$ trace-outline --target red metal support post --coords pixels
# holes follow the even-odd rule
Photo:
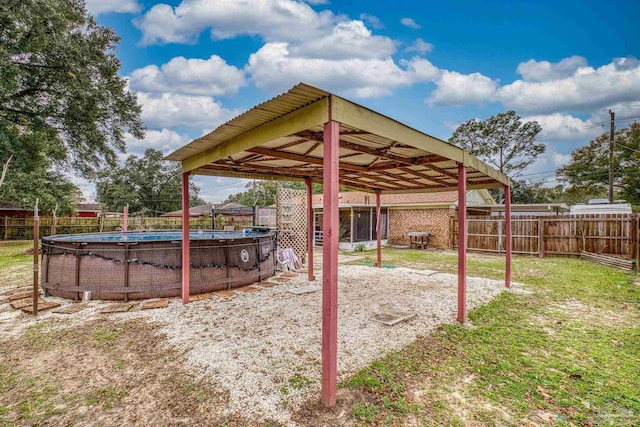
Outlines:
[[[128,204],[124,207],[123,212],[123,218],[122,231],[126,232],[128,229]]]
[[[322,377],[321,400],[326,407],[335,407],[337,391],[337,329],[338,315],[337,311],[338,269],[339,210],[338,192],[339,188],[339,122],[329,121],[324,126],[323,193],[323,262],[322,279],[323,283],[322,308]]]
[[[312,181],[309,177],[305,179],[307,194],[307,244],[307,249],[308,251],[307,256],[307,260],[308,280],[311,281],[315,280],[314,271],[313,258],[314,236],[314,214],[312,202]]]
[[[186,305],[189,301],[190,289],[190,240],[189,217],[189,172],[184,172],[182,175],[182,252],[182,303]]]
[[[467,238],[466,191],[466,182],[467,172],[466,167],[462,164],[458,164],[458,312],[457,319],[460,323],[464,323],[466,319],[466,260]]]
[[[38,199],[36,199],[36,203],[34,212],[33,225],[33,305],[32,307],[34,316],[37,316],[38,312],[39,288],[39,246],[39,224]]]
[[[381,229],[381,195],[380,191],[376,191],[376,228],[377,250],[377,261],[376,266],[380,269],[382,266],[381,241],[382,230]]]
[[[510,187],[505,185],[505,226],[506,230],[505,236],[506,240],[505,245],[506,258],[505,275],[505,286],[510,289],[511,286],[511,274],[512,252],[512,236],[511,213],[511,204]]]

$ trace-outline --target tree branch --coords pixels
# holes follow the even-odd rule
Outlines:
[[[8,171],[9,164],[13,157],[13,155],[10,155],[6,162],[3,165],[2,172],[0,178],[0,186],[2,185],[5,179],[7,171]]]
[[[24,62],[12,60],[11,62],[19,66],[22,66],[30,68],[39,68],[56,70],[61,71],[66,71],[68,67],[58,65],[54,65],[38,64],[28,62]]]

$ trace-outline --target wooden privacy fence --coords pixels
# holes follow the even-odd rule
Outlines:
[[[631,259],[638,258],[638,216],[622,214],[611,214],[595,215],[591,214],[576,216],[512,216],[512,253],[546,256],[578,256],[583,252],[613,255]],[[506,238],[504,217],[484,217],[469,216],[468,221],[468,249],[475,251],[502,253],[504,252]],[[458,227],[457,218],[452,218],[451,237],[454,247],[457,241]]]
[[[39,236],[48,236],[52,234],[67,234],[116,231],[122,230],[123,219],[119,217],[64,217],[54,218],[40,216]],[[5,240],[33,239],[33,218],[0,217],[0,236]],[[128,221],[128,231],[145,230],[181,229],[181,217],[130,217]],[[190,229],[212,229],[211,217],[195,217],[190,219]],[[228,226],[233,226],[237,229],[246,226],[252,225],[252,217],[234,217],[226,218]]]

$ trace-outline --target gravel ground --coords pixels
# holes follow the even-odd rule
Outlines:
[[[54,314],[50,311],[40,314],[37,319],[10,308],[5,304],[0,305],[0,332],[5,336],[17,336],[29,325],[52,318],[65,319],[64,327],[69,327],[96,318],[119,320],[142,318],[157,324],[167,336],[167,345],[184,354],[195,375],[209,378],[229,390],[230,404],[227,411],[240,413],[255,420],[272,419],[291,425],[290,415],[303,400],[318,395],[320,387],[321,351],[321,291],[300,295],[289,293],[287,289],[311,285],[321,285],[321,281],[307,282],[305,273],[285,283],[253,293],[238,293],[230,298],[214,298],[182,305],[179,299],[172,299],[167,308],[105,315],[98,311],[113,302],[91,301],[86,310],[70,315]],[[363,266],[339,265],[338,366],[339,380],[345,379],[390,351],[402,348],[419,336],[428,334],[440,324],[456,322],[457,275],[405,268],[379,269]],[[469,277],[467,283],[467,300],[469,309],[486,303],[504,289],[504,281]],[[416,317],[393,326],[388,326],[372,321],[370,317],[386,308],[393,308],[417,313]],[[46,298],[66,304],[69,300]]]
[[[121,317],[142,317],[161,325],[170,345],[185,354],[191,368],[199,375],[208,376],[230,389],[230,409],[256,419],[270,418],[289,424],[290,413],[305,399],[319,392],[321,359],[321,291],[297,296],[285,290],[310,284],[302,276],[290,282],[254,293],[238,295],[230,299],[216,299],[201,301],[184,306],[175,300],[165,309],[125,313]],[[402,348],[419,336],[428,334],[440,324],[454,322],[456,317],[457,275],[403,268],[378,270],[370,267],[340,265],[339,270],[339,314],[338,363],[339,381],[346,378],[390,351]],[[504,281],[469,277],[467,299],[469,309],[487,302],[504,289]],[[416,312],[416,317],[391,327],[372,321],[371,316],[387,307]]]

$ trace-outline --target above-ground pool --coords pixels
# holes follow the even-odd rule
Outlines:
[[[182,233],[178,231],[154,231],[150,232],[127,232],[49,236],[42,239],[42,276],[41,285],[46,294],[66,298],[81,299],[85,291],[91,291],[91,299],[122,300],[179,296],[181,292],[181,249]],[[275,268],[274,243],[274,233],[254,232],[229,232],[201,230],[190,232],[190,294],[198,294],[244,286],[274,275]]]

